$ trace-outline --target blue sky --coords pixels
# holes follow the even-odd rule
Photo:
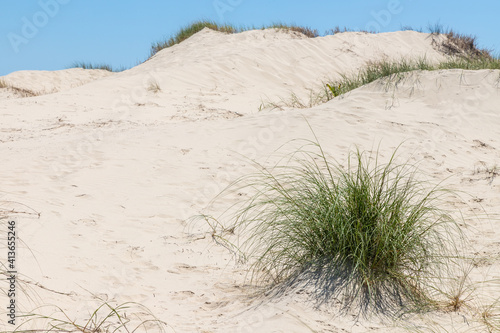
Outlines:
[[[356,29],[376,30],[380,32],[400,30],[403,25],[426,29],[428,25],[438,23],[462,33],[476,35],[480,46],[494,50],[497,55],[500,50],[500,21],[498,17],[500,10],[500,0],[488,0],[475,2],[459,0],[452,1],[428,0],[355,0],[351,1],[323,0],[296,1],[292,0],[188,0],[181,1],[152,0],[25,0],[21,1],[1,1],[0,6],[0,76],[19,70],[56,70],[66,68],[76,61],[110,64],[114,67],[131,67],[147,58],[152,43],[174,33],[181,27],[197,19],[208,19],[237,25],[258,26],[275,22],[293,23],[315,28],[322,32],[338,25]]]

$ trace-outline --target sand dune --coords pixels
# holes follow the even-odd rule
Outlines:
[[[83,85],[92,81],[111,75],[111,72],[103,70],[86,70],[79,68],[74,68],[70,69],[53,71],[22,71],[14,72],[1,78],[6,85],[16,88],[14,89],[6,89],[9,95],[0,95],[0,98],[25,97],[21,94],[16,94],[16,90],[24,91],[29,94],[40,95],[49,94],[62,91]]]
[[[226,35],[205,29],[183,43],[162,51],[146,62],[125,72],[111,74],[77,69],[53,72],[19,72],[1,78],[21,88],[58,92],[36,97],[3,99],[0,108],[0,191],[4,209],[10,207],[19,201],[40,213],[40,218],[19,217],[19,225],[26,247],[20,250],[20,269],[25,279],[41,284],[45,289],[31,285],[36,298],[23,304],[26,311],[42,303],[59,305],[73,318],[84,317],[100,302],[92,295],[117,303],[132,301],[143,304],[178,332],[306,332],[309,328],[319,332],[402,331],[376,319],[355,321],[352,316],[339,316],[336,303],[314,309],[305,293],[291,293],[280,298],[255,302],[246,297],[251,289],[245,283],[246,265],[235,263],[231,254],[213,242],[208,225],[185,222],[189,217],[203,211],[213,197],[233,180],[255,170],[249,158],[267,164],[274,151],[293,138],[312,138],[311,125],[327,153],[342,162],[354,146],[369,150],[378,148],[385,159],[402,143],[398,155],[417,163],[433,182],[444,181],[447,186],[471,194],[463,197],[468,206],[452,201],[449,208],[464,209],[465,216],[482,208],[491,215],[500,214],[500,178],[490,171],[500,163],[500,71],[417,71],[400,80],[379,80],[312,109],[258,110],[262,100],[289,96],[291,90],[304,96],[323,79],[358,70],[370,60],[425,57],[432,62],[446,58],[433,47],[432,35],[408,31],[382,34],[344,33],[315,39],[269,30]],[[475,278],[498,278],[500,262],[495,258],[500,252],[498,219],[470,220],[464,228],[473,245],[468,254],[479,252],[493,259],[479,264]],[[460,313],[434,315],[443,326],[466,325]],[[225,203],[217,203],[211,212],[216,215],[222,212]],[[156,82],[162,91],[155,92],[149,87]]]

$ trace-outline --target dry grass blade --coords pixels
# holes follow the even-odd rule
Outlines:
[[[152,92],[156,94],[157,93],[161,92],[161,88],[158,82],[156,81],[151,81],[149,85],[147,89],[147,90]]]

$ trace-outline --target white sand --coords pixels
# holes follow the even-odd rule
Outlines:
[[[120,74],[76,69],[53,72],[19,72],[0,78],[18,87],[54,93],[28,98],[16,98],[0,88],[0,199],[6,209],[20,209],[20,202],[41,213],[40,218],[19,217],[19,231],[25,244],[19,251],[19,270],[26,279],[45,288],[30,284],[33,300],[21,303],[24,311],[43,304],[57,304],[73,318],[85,319],[99,303],[95,296],[115,304],[131,301],[143,304],[178,332],[307,332],[307,327],[320,332],[402,331],[376,319],[355,321],[351,315],[341,316],[335,304],[314,308],[304,294],[293,294],[261,303],[248,300],[244,277],[248,267],[236,264],[227,250],[213,243],[207,224],[186,224],[186,219],[202,211],[214,196],[234,179],[255,170],[244,156],[263,163],[280,146],[292,139],[312,137],[306,118],[327,152],[341,162],[355,145],[367,150],[379,148],[386,159],[400,143],[399,157],[415,162],[435,182],[443,181],[446,186],[471,194],[463,197],[467,205],[450,201],[450,209],[461,208],[465,216],[485,211],[493,216],[500,213],[500,179],[485,170],[500,165],[500,71],[451,71],[416,72],[396,86],[377,81],[312,109],[258,110],[263,101],[289,98],[291,91],[306,97],[310,88],[318,87],[323,79],[358,70],[370,60],[425,57],[434,62],[445,58],[433,48],[431,35],[411,31],[379,34],[349,33],[314,39],[267,30],[230,35],[204,30],[181,44],[162,51],[148,61]],[[482,261],[472,276],[478,280],[500,278],[500,231],[498,219],[470,220],[463,228],[474,248],[465,250],[491,259]],[[448,329],[467,326],[460,313],[428,315]],[[157,94],[147,89],[154,81],[162,88]],[[224,208],[220,202],[211,213],[217,216]],[[2,294],[0,304],[7,304]]]

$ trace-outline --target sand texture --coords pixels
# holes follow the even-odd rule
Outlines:
[[[145,306],[177,332],[406,332],[381,318],[356,319],[353,314],[340,314],[337,302],[317,306],[305,291],[293,290],[279,298],[251,299],[247,277],[248,265],[236,262],[232,254],[214,242],[208,224],[190,222],[189,217],[204,212],[212,199],[232,181],[256,170],[252,160],[271,166],[275,152],[286,153],[294,149],[286,143],[294,139],[313,139],[311,127],[328,155],[343,162],[351,149],[378,150],[385,159],[400,145],[398,156],[414,163],[433,181],[465,193],[460,201],[449,202],[447,209],[462,211],[466,219],[463,229],[472,246],[464,251],[490,259],[479,262],[473,276],[475,282],[500,278],[500,170],[494,168],[500,165],[500,71],[474,71],[452,70],[413,72],[398,82],[381,79],[319,106],[303,109],[262,109],[265,102],[289,98],[292,92],[305,99],[328,78],[337,78],[343,73],[355,73],[370,61],[424,57],[432,63],[446,58],[433,46],[433,35],[411,31],[375,34],[352,32],[310,39],[298,34],[259,30],[227,35],[206,29],[182,43],[163,50],[141,65],[120,73],[78,69],[16,72],[0,78],[12,86],[36,92],[40,96],[24,97],[10,88],[0,88],[0,199],[2,209],[33,210],[41,215],[18,216],[19,233],[23,243],[18,251],[19,269],[31,299],[19,295],[24,312],[46,303],[60,306],[72,319],[85,318],[104,300],[117,304],[134,301]],[[476,327],[474,323],[465,324],[461,313],[433,313],[425,317],[452,331]],[[235,195],[215,204],[209,212],[216,216],[239,198]],[[485,211],[494,218],[472,218],[474,214],[483,216]]]

